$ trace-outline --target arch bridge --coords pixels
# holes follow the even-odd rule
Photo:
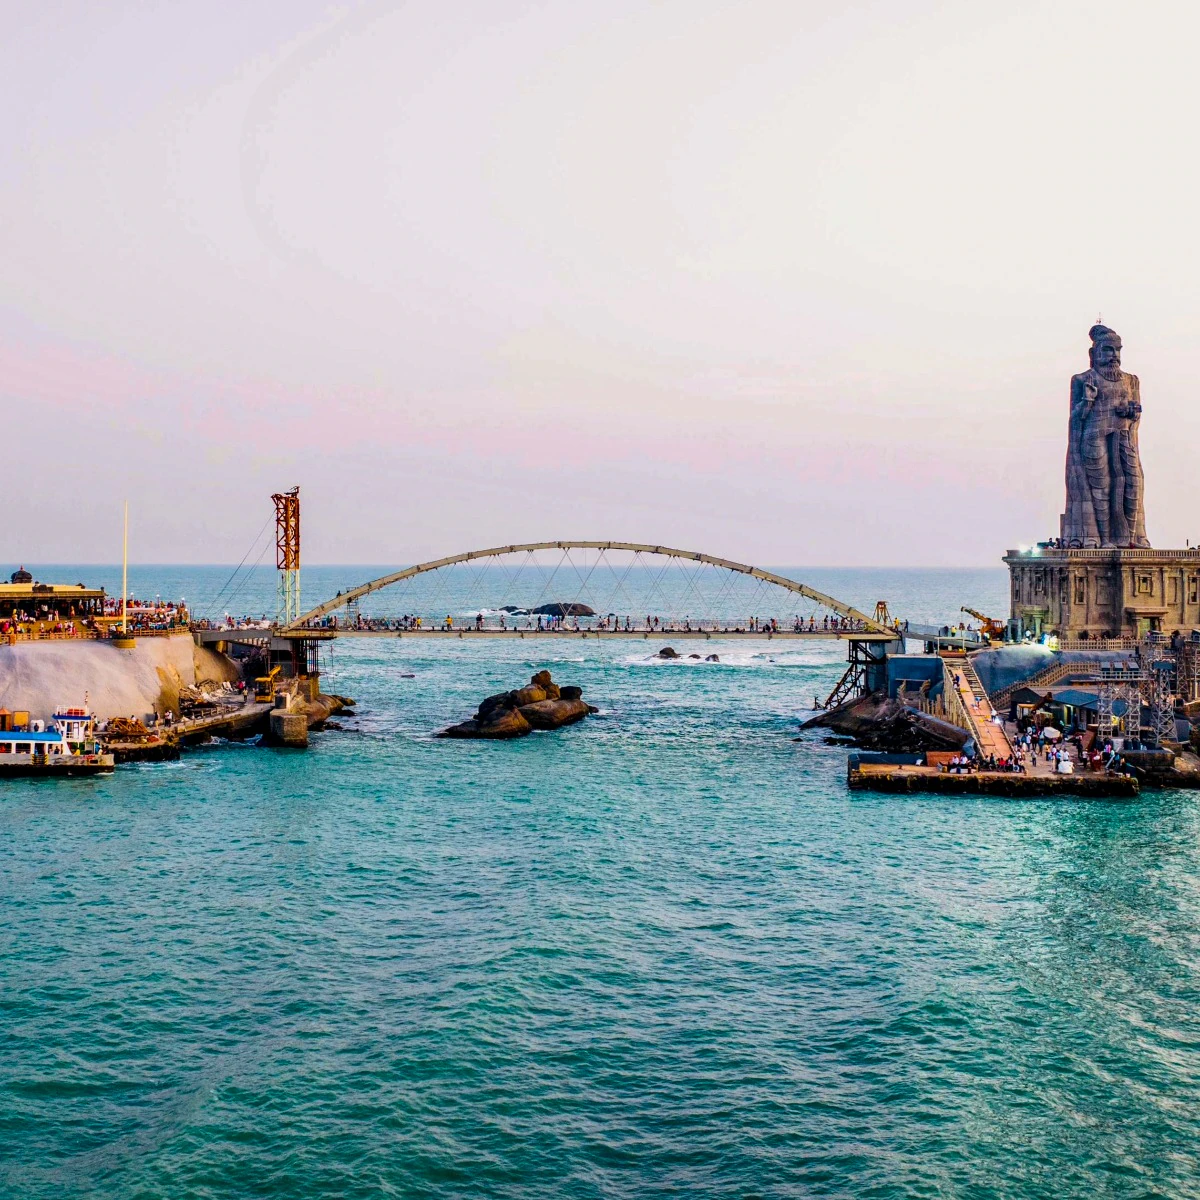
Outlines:
[[[469,551],[406,567],[338,593],[277,630],[285,636],[325,630],[341,636],[370,634],[475,635],[542,635],[649,636],[661,633],[700,636],[720,634],[891,642],[900,635],[877,606],[874,616],[800,581],[767,570],[700,552],[644,543],[587,540],[521,543]],[[361,601],[386,589],[396,589],[389,607],[364,610]]]
[[[714,555],[655,544],[618,541],[562,540],[510,544],[465,552],[402,568],[342,591],[291,620],[256,629],[222,627],[197,631],[203,642],[254,642],[274,661],[298,674],[317,674],[319,643],[339,637],[431,637],[477,641],[503,637],[710,639],[715,636],[841,641],[847,644],[849,666],[827,701],[829,705],[881,685],[887,653],[904,650],[904,637],[942,632],[911,629],[892,619],[881,601],[871,615],[821,590],[788,576]],[[370,598],[387,592],[385,603]]]

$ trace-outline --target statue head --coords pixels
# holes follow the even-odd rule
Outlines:
[[[1122,342],[1120,336],[1113,330],[1097,323],[1088,331],[1093,345],[1089,351],[1090,365],[1106,378],[1115,379],[1121,376],[1121,358]]]

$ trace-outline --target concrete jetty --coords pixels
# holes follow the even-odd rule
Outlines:
[[[848,758],[847,785],[852,790],[886,792],[994,795],[1015,798],[1040,797],[1085,798],[1130,798],[1139,794],[1140,784],[1133,776],[1082,772],[1066,775],[1044,772],[1022,773],[975,771],[957,774],[932,766],[922,765],[922,755],[891,755],[854,752]]]
[[[153,729],[147,737],[134,740],[102,737],[105,749],[114,754],[117,764],[141,761],[164,761],[177,759],[183,747],[198,745],[217,737],[236,740],[267,732],[269,719],[274,707],[271,703],[250,702],[239,706],[228,706],[220,713],[176,721],[172,725]]]

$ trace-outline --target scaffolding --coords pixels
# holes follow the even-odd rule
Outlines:
[[[299,486],[284,493],[273,494],[272,499],[275,505],[276,529],[277,569],[279,573],[279,619],[284,626],[289,625],[298,618],[301,612],[300,597],[300,521]]]
[[[1175,694],[1171,679],[1171,672],[1166,669],[1153,669],[1151,673],[1149,689],[1149,726],[1144,735],[1145,740],[1156,746],[1161,747],[1168,742],[1176,742],[1175,707]]]
[[[1180,698],[1186,704],[1200,699],[1200,634],[1193,630],[1190,635],[1183,641],[1177,654],[1177,687]]]
[[[1122,725],[1126,733],[1135,737],[1140,735],[1142,695],[1140,682],[1127,678],[1110,678],[1103,678],[1098,691],[1097,740],[1102,743],[1120,735]],[[1118,714],[1115,707],[1119,701],[1124,705],[1122,713]]]

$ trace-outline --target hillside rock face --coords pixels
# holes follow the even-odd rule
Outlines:
[[[504,740],[526,736],[534,730],[553,730],[579,721],[596,710],[582,700],[582,690],[575,686],[560,687],[553,682],[548,671],[539,671],[525,687],[487,697],[480,703],[474,718],[449,727],[438,734],[438,738]]]
[[[240,679],[237,665],[223,655],[196,647],[188,634],[137,639],[134,650],[118,650],[106,641],[52,640],[0,645],[0,707],[29,711],[34,719],[48,720],[58,706],[85,704],[103,721],[116,716],[146,718],[180,710],[180,691],[199,683],[216,683]]]

